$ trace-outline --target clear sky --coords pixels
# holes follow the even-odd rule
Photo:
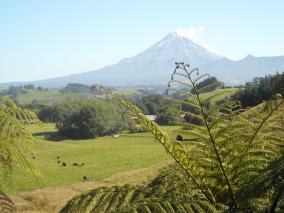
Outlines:
[[[161,39],[167,34],[176,30],[212,51],[220,55],[233,59],[240,59],[249,54],[256,56],[271,56],[284,55],[284,0],[278,0],[201,0],[197,1],[183,0],[72,0],[0,0],[0,82],[34,80],[60,76],[89,71],[116,63],[123,58],[130,57],[144,50]]]

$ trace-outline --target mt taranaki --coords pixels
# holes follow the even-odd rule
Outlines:
[[[145,85],[164,84],[168,81],[173,70],[175,61],[182,61],[190,64],[192,68],[198,67],[202,73],[208,73],[227,83],[238,84],[252,79],[252,78],[274,73],[277,71],[284,71],[284,56],[270,57],[255,57],[250,55],[243,59],[238,61],[234,61],[217,55],[207,50],[201,46],[182,36],[176,33],[170,33],[160,41],[144,51],[131,58],[122,59],[119,63],[93,71],[61,77],[30,82],[16,83],[17,85],[31,83],[37,86],[50,87],[62,87],[69,83],[80,83],[89,85],[93,83],[116,86],[117,85]]]

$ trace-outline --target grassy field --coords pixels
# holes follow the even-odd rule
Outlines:
[[[170,158],[164,151],[161,145],[153,141],[152,137],[149,133],[131,134],[122,134],[119,138],[104,137],[88,140],[67,140],[60,142],[54,142],[46,140],[44,136],[52,132],[56,131],[54,124],[46,124],[43,126],[32,126],[31,130],[36,136],[37,140],[34,153],[35,159],[30,156],[31,160],[37,165],[45,177],[39,180],[43,186],[59,186],[68,185],[77,182],[83,181],[83,176],[87,176],[91,179],[97,180],[105,178],[120,172],[141,168],[144,168]],[[28,90],[28,93],[20,96],[18,101],[22,104],[30,103],[34,99],[44,104],[50,104],[49,99],[53,102],[58,102],[69,99],[80,98],[80,94],[66,94],[53,90],[48,91]],[[38,188],[38,185],[31,175],[19,168],[15,168],[12,183],[6,188],[11,192],[30,190]],[[202,97],[205,98],[221,90],[203,94]],[[78,167],[72,165],[73,163],[84,164],[84,166]],[[172,131],[173,127],[164,127],[167,132]],[[63,162],[67,163],[67,169],[60,164]],[[236,89],[225,89],[234,93]],[[60,163],[58,164],[57,156],[60,156]],[[220,99],[225,97],[227,95],[222,95]]]
[[[225,98],[225,97],[229,97],[235,93],[236,93],[237,89],[238,88],[227,88],[223,89],[217,89],[211,92],[209,92],[201,94],[201,96],[204,100],[205,99],[216,94],[220,92],[228,91],[228,93],[225,93],[217,97],[216,97],[215,101],[221,100]]]
[[[43,135],[47,134],[55,130],[54,124],[46,124],[43,127],[35,126],[30,127],[32,132],[36,134],[37,139],[34,153],[35,159],[30,158],[41,171],[45,178],[38,179],[42,186],[67,186],[73,183],[79,182],[83,182],[83,176],[87,176],[92,180],[99,180],[113,175],[122,172],[141,168],[145,168],[163,161],[170,159],[160,144],[153,139],[149,133],[123,134],[118,138],[108,137],[104,137],[88,140],[75,140],[77,141],[68,140],[60,142],[53,142],[43,139]],[[39,187],[35,180],[31,175],[20,168],[15,168],[13,172],[12,183],[6,189],[11,193],[21,191],[32,190]],[[60,156],[60,162],[67,162],[67,169],[57,162],[57,156]],[[72,165],[73,163],[86,164],[80,168]],[[171,132],[174,127],[165,127],[166,131]]]
[[[39,103],[45,105],[50,105],[54,103],[65,102],[63,101],[74,100],[85,100],[91,97],[93,97],[94,96],[90,94],[76,93],[62,93],[56,90],[40,91],[41,90],[25,89],[26,93],[18,96],[17,100],[20,104],[24,105],[32,103],[33,100],[35,100]]]
[[[74,93],[62,93],[56,90],[41,91],[39,90],[25,89],[26,93],[24,94],[20,94],[17,99],[17,100],[20,104],[24,105],[32,103],[35,99],[38,103],[45,105],[50,105],[56,103],[58,103],[71,100],[85,100],[94,97],[92,94]],[[228,88],[226,89],[218,89],[212,92],[210,92],[202,94],[202,97],[206,98],[217,93],[218,92],[223,91],[227,91],[231,92],[220,96],[215,100],[219,100],[225,98],[226,96],[230,96],[230,93],[234,94],[237,90],[236,88]],[[119,94],[128,96],[135,95],[141,95],[141,92],[134,88],[120,88],[114,91]]]
[[[51,213],[58,212],[73,196],[81,194],[89,190],[92,190],[96,188],[101,187],[122,186],[126,184],[133,185],[144,185],[148,183],[161,172],[164,168],[173,163],[173,160],[168,161],[163,161],[160,163],[150,166],[146,168],[136,169],[124,172],[121,172],[107,178],[99,180],[93,180],[85,182],[77,182],[68,186],[64,186],[46,187],[41,190],[39,189],[31,191],[22,191],[11,195],[12,200],[14,201],[17,207],[17,213]]]

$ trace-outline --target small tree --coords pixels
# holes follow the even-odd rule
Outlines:
[[[125,116],[116,106],[109,102],[104,101],[103,103],[90,102],[85,104],[82,104],[78,110],[78,111],[73,112],[63,118],[62,122],[57,122],[57,127],[59,130],[59,134],[64,137],[81,139],[86,138],[95,138],[98,136],[104,136],[118,133],[120,131],[129,129],[132,124],[129,116]]]

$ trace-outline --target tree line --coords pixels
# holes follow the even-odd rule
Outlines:
[[[264,77],[258,77],[254,78],[252,82],[248,82],[246,83],[244,88],[239,88],[238,92],[231,98],[239,100],[242,104],[243,107],[248,107],[255,106],[262,102],[264,100],[268,100],[272,98],[277,94],[280,94],[283,98],[284,94],[284,73],[277,73],[274,75],[268,75]]]

